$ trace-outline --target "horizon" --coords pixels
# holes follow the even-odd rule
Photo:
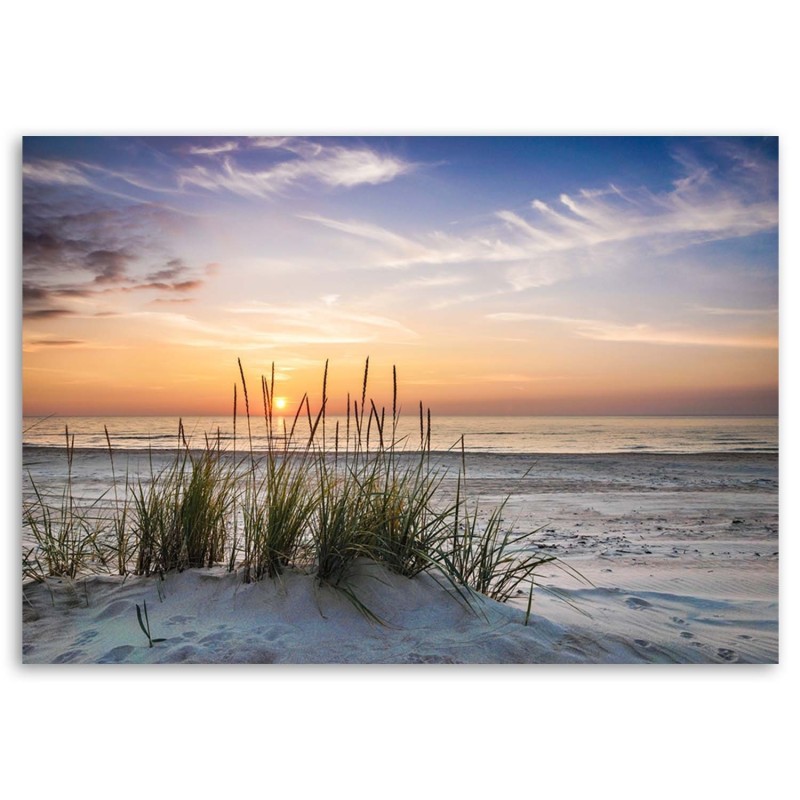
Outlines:
[[[488,413],[480,414],[440,414],[435,416],[432,411],[433,418],[442,417],[468,418],[473,417],[510,418],[520,417],[553,418],[551,419],[608,418],[719,418],[723,417],[734,418],[752,417],[761,418],[778,418],[778,414],[761,413],[745,414],[595,414],[495,414]],[[22,419],[37,419],[43,422],[49,419],[72,418],[86,419],[99,418],[162,418],[166,417],[178,419],[181,415],[164,414],[53,414],[45,416],[24,414]],[[194,419],[219,417],[223,414],[199,414],[183,415],[183,418]],[[290,413],[280,414],[273,412],[273,419],[292,419],[294,415]],[[330,413],[326,415],[330,419],[345,419],[346,413]],[[251,413],[251,419],[263,419],[263,412],[258,415]],[[398,411],[398,418],[411,416]],[[241,419],[245,416],[240,414],[237,418]]]
[[[391,408],[392,366],[397,365],[400,404],[415,408],[420,401],[439,416],[778,416],[778,138],[768,137],[471,137],[25,137],[23,141],[23,416],[230,416],[240,356],[251,387],[275,365],[275,394],[295,409],[303,394],[319,395],[325,361],[330,360],[331,415],[343,414],[346,390],[360,393],[365,357],[370,356],[369,393]]]

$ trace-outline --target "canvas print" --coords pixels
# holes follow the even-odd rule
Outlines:
[[[478,664],[776,663],[778,659],[778,138],[774,137],[302,136],[30,137],[22,142],[22,662],[26,664],[304,663]]]

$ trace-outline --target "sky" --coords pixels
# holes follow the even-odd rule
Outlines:
[[[414,410],[421,401],[439,414],[775,414],[778,408],[778,138],[686,137],[25,137],[22,168],[23,411],[25,415],[230,413],[240,358],[252,392],[275,367],[275,394],[291,411],[305,392],[318,402],[326,359],[331,413],[342,413],[347,392],[359,395],[367,356],[371,390],[378,402],[391,403],[393,365],[397,367],[399,404]]]

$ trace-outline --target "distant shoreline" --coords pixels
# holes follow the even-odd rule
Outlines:
[[[468,457],[486,457],[516,459],[529,457],[534,458],[572,459],[577,458],[616,458],[621,457],[644,458],[671,458],[702,459],[728,457],[750,458],[755,456],[775,458],[779,456],[779,449],[748,449],[703,451],[652,451],[640,449],[625,451],[591,452],[550,452],[546,451],[530,452],[508,452],[466,449],[465,452]],[[142,455],[154,454],[165,455],[186,452],[186,448],[168,447],[124,447],[114,448],[114,455],[126,453]],[[65,447],[22,443],[23,451],[28,450],[43,453],[50,452],[63,454]],[[73,452],[77,455],[103,454],[108,457],[108,448],[99,446],[91,447],[76,445]],[[461,459],[461,453],[454,448],[449,450],[430,450],[430,458],[454,458]],[[249,455],[250,450],[245,440],[236,449],[236,456]],[[407,452],[398,449],[397,454],[401,457],[420,458],[419,451],[411,450]],[[254,449],[253,453],[257,456],[264,456],[268,454],[267,449]],[[189,447],[190,452],[202,452],[206,448],[198,445]],[[222,448],[222,455],[233,455],[233,448]],[[281,448],[277,447],[276,454],[282,454]],[[302,448],[294,448],[293,452],[302,451]],[[340,458],[344,458],[343,449],[340,453]],[[335,453],[331,449],[329,454],[333,457]]]

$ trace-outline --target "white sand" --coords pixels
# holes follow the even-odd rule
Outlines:
[[[773,456],[619,456],[473,456],[469,463],[471,492],[485,497],[488,504],[513,491],[505,519],[522,529],[544,526],[537,538],[542,548],[583,573],[593,585],[582,584],[551,564],[543,569],[529,626],[524,626],[524,599],[504,605],[484,600],[477,614],[427,576],[411,581],[366,567],[357,585],[362,599],[386,624],[371,623],[342,596],[302,575],[287,575],[284,581],[246,585],[222,569],[169,575],[166,580],[101,576],[25,587],[23,609],[23,661],[27,663],[120,663],[206,662],[219,663],[659,663],[775,663],[778,659],[777,457]],[[167,639],[150,648],[136,620],[135,605],[146,599],[153,636]],[[89,457],[85,480],[103,483],[99,455]],[[559,590],[572,606],[547,591]],[[533,472],[522,477],[535,460]]]

